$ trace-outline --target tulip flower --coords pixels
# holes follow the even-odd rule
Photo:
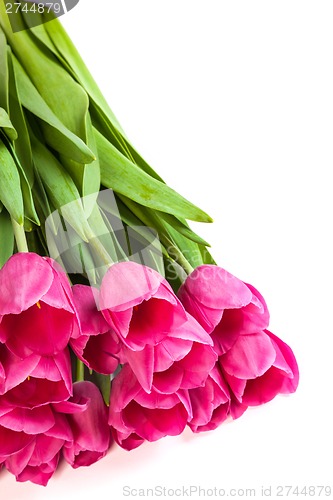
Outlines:
[[[91,369],[103,374],[112,374],[116,369],[119,363],[118,355],[120,348],[120,340],[103,316],[97,307],[99,295],[97,288],[82,285],[76,285],[72,288],[73,292],[74,301],[79,318],[79,322],[74,329],[70,342],[71,347],[77,356]]]
[[[189,389],[203,385],[207,377],[217,360],[217,356],[212,347],[213,343],[210,337],[192,316],[187,315],[187,321],[170,333],[156,345],[146,345],[143,349],[134,351],[124,345],[121,351],[122,355],[121,359],[122,363],[128,362],[133,372],[144,390],[149,393],[152,389],[163,394],[171,394],[181,389]]]
[[[81,412],[68,415],[68,419],[73,435],[73,441],[65,444],[63,451],[64,459],[74,468],[91,465],[105,456],[110,446],[111,440],[111,433],[108,424],[108,412],[99,389],[93,383],[86,381],[74,383],[74,392],[72,401],[79,403],[86,400],[86,408]]]
[[[267,330],[253,334],[241,335],[231,349],[224,355],[219,358],[219,364],[231,390],[239,402],[247,406],[256,406],[270,401],[278,394],[289,394],[296,391],[299,380],[299,372],[295,357],[290,347],[276,336]]]
[[[100,308],[106,320],[127,347],[135,351],[141,350],[147,345],[155,345],[162,341],[166,336],[187,321],[187,316],[182,305],[175,295],[167,281],[158,273],[149,267],[127,261],[112,265],[104,276],[101,286],[100,295]]]
[[[10,454],[4,462],[7,470],[16,476],[16,480],[20,482],[30,481],[39,485],[46,486],[56,469],[59,461],[61,450],[65,443],[71,442],[73,438],[71,430],[65,416],[53,411],[52,411],[54,422],[50,429],[42,433],[28,436],[30,441],[26,446],[15,453]],[[23,434],[17,432],[16,435],[19,436]]]
[[[0,368],[2,365],[3,376],[0,380],[0,416],[3,411],[7,412],[12,411],[18,408],[34,408],[39,407],[48,403],[53,403],[67,400],[72,395],[72,383],[70,358],[68,348],[52,357],[44,357],[34,354],[22,359],[12,353],[6,346],[0,344]]]
[[[137,447],[145,441],[155,441],[165,436],[176,436],[182,432],[192,414],[188,391],[180,390],[172,394],[161,394],[153,390],[148,395],[143,389],[128,364],[126,364],[112,382],[109,420],[115,441],[123,448],[129,450]]]
[[[44,356],[53,356],[64,350],[68,344],[74,325],[77,320],[70,285],[64,272],[57,263],[48,258],[42,257],[34,253],[19,253],[13,255],[0,270],[0,342],[5,344],[10,351],[18,357],[25,358],[33,354]]]

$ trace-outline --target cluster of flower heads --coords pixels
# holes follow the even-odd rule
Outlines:
[[[298,384],[298,368],[292,349],[268,330],[269,314],[264,299],[255,288],[241,281],[220,267],[211,265],[200,265],[188,276],[176,295],[166,280],[153,269],[131,262],[122,262],[112,265],[105,274],[100,289],[84,285],[71,286],[65,273],[52,259],[32,253],[18,253],[11,257],[0,271],[0,463],[20,481],[31,481],[45,486],[55,471],[61,455],[73,468],[90,465],[105,456],[113,441],[128,451],[147,441],[154,441],[166,436],[180,435],[187,425],[194,432],[213,430],[228,418],[239,418],[247,408],[268,402],[277,395],[295,392]],[[97,385],[87,380],[73,382],[71,358],[81,360],[89,370],[112,378],[109,405],[105,402]]]

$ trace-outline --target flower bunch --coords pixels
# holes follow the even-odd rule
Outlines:
[[[16,476],[16,480],[46,485],[56,470],[61,457],[73,467],[88,466],[105,456],[113,442],[129,451],[145,442],[181,434],[187,426],[195,433],[215,429],[225,420],[238,418],[250,407],[268,402],[278,394],[287,394],[296,391],[299,377],[297,363],[290,347],[269,331],[269,313],[264,299],[254,287],[241,281],[216,264],[207,249],[208,244],[191,230],[186,220],[210,222],[209,216],[166,185],[130,144],[71,42],[54,15],[35,11],[37,18],[20,8],[12,15],[21,29],[15,31],[0,1],[0,465]]]

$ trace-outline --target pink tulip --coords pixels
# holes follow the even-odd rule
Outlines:
[[[108,423],[108,412],[99,389],[93,383],[86,381],[74,383],[74,393],[72,401],[79,403],[82,401],[87,401],[87,405],[85,410],[79,413],[68,415],[68,419],[73,435],[73,441],[66,443],[63,449],[63,455],[67,462],[74,468],[91,465],[105,456],[110,446],[110,441],[111,435]]]
[[[69,416],[87,410],[88,400],[83,397],[78,401],[64,401],[31,409],[25,408],[15,408],[6,413],[2,410],[0,418],[0,463],[4,464],[8,471],[15,475],[18,481],[30,481],[45,486],[56,469],[63,446],[73,447],[73,433],[69,421]]]
[[[103,374],[112,374],[116,369],[119,363],[118,355],[120,348],[120,341],[118,337],[104,318],[102,314],[97,308],[99,297],[98,290],[92,287],[81,285],[76,285],[72,288],[74,301],[80,322],[74,329],[70,343],[71,346],[76,355],[91,369]]]
[[[188,425],[193,432],[198,432],[215,429],[223,422],[226,420],[230,412],[231,397],[230,396],[228,387],[217,365],[215,366],[206,381],[203,387],[196,388],[189,391],[190,399],[192,407],[193,416]]]
[[[187,321],[170,333],[156,345],[147,345],[141,350],[134,351],[125,346],[122,350],[122,363],[128,362],[142,387],[148,394],[152,389],[157,392],[165,394],[171,394],[181,389],[189,389],[203,385],[210,371],[216,363],[217,357],[212,347],[213,342],[210,337],[196,321],[192,316],[188,315]]]
[[[178,295],[187,311],[195,317],[211,336],[214,342],[214,349],[219,356],[218,365],[228,386],[230,394],[230,415],[234,418],[239,417],[247,407],[264,403],[272,399],[279,393],[290,393],[296,390],[299,377],[297,363],[293,353],[287,345],[267,330],[269,322],[269,313],[264,299],[254,287],[244,283],[218,266],[204,265],[195,269],[180,288]],[[208,387],[195,391],[195,395],[201,394],[203,400],[216,391],[216,380],[207,379]],[[200,410],[208,415],[208,406],[206,402]],[[198,414],[198,399],[194,415]]]
[[[159,273],[148,267],[132,262],[121,262],[111,266],[104,277],[102,282],[100,294],[100,307],[105,318],[127,347],[135,351],[141,350],[147,345],[156,345],[188,320],[183,307],[173,292],[169,284]]]
[[[240,335],[238,339],[230,350],[219,358],[219,363],[230,388],[238,401],[247,406],[256,406],[270,401],[278,394],[288,394],[296,391],[299,380],[299,372],[295,357],[290,347],[268,330],[264,330],[253,334]]]
[[[65,274],[58,264],[51,259],[42,257],[33,253],[17,253],[10,258],[0,271],[0,342],[6,345],[13,354],[23,359],[33,354],[44,356],[54,356],[65,349],[71,336],[76,319],[76,314],[72,299],[72,294],[69,282]]]
[[[71,442],[73,438],[70,427],[64,415],[53,412],[54,422],[53,426],[48,430],[40,434],[29,436],[31,439],[30,443],[16,453],[14,453],[6,458],[5,465],[9,472],[15,475],[17,481],[21,482],[30,481],[39,485],[46,486],[49,480],[54,473],[58,464],[60,456],[60,452],[65,442]]]
[[[214,349],[220,356],[228,351],[236,341],[240,333],[251,332],[267,328],[269,321],[269,314],[264,299],[254,287],[246,284],[220,267],[212,265],[203,265],[196,268],[187,278],[178,291],[178,295],[187,311],[211,334],[214,341]]]
[[[15,355],[4,345],[0,344],[0,367],[3,375],[0,379],[0,414],[12,412],[20,408],[32,409],[50,403],[63,401],[68,399],[72,393],[72,383],[70,357],[67,349],[51,357],[43,357],[36,354],[31,354],[27,357],[22,359]]]
[[[145,441],[155,441],[167,435],[172,436],[179,435],[184,429],[188,420],[192,415],[188,391],[181,390],[171,394],[161,394],[153,390],[148,395],[143,389],[128,364],[126,364],[112,382],[109,422],[116,442],[123,448],[129,450],[137,447]]]

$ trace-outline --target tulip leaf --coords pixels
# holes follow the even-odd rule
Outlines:
[[[83,198],[83,204],[87,218],[89,217],[93,210],[100,188],[100,168],[95,139],[89,114],[86,115],[86,132],[87,130],[86,142],[96,158],[93,162],[85,165],[63,157],[61,159],[63,165],[70,174]]]
[[[42,126],[44,133],[45,139],[50,146],[61,154],[81,163],[89,163],[95,159],[94,155],[82,140],[74,134],[67,128],[63,124],[52,111],[41,96],[16,58],[13,57],[14,68],[19,97],[23,106],[42,121]]]
[[[24,220],[24,213],[22,193],[21,189],[20,176],[14,160],[1,138],[0,139],[0,199],[8,211],[11,216],[18,224],[22,225]]]
[[[7,113],[4,109],[0,107],[0,126],[6,134],[8,138],[12,141],[16,140],[18,136],[17,132],[14,127]]]
[[[204,212],[188,201],[165,184],[162,183],[147,174],[123,155],[103,136],[95,128],[95,134],[101,170],[101,181],[103,185],[147,207],[165,212],[188,219],[200,222],[210,222],[211,218]]]
[[[44,44],[36,43],[30,29],[27,29],[14,34],[8,29],[7,37],[14,52],[35,87],[42,98],[52,111],[66,128],[83,140],[85,140],[86,130],[85,130],[89,101],[88,96],[84,89],[73,78],[66,69],[62,66],[54,55]],[[18,12],[17,17],[22,15]]]
[[[30,187],[33,187],[34,177],[31,148],[31,146],[26,121],[18,94],[13,65],[11,51],[9,47],[8,56],[8,68],[10,85],[9,98],[9,106],[11,119],[17,132],[18,136],[13,146],[20,162],[24,167],[24,171],[27,177]]]
[[[24,214],[25,218],[29,220],[35,224],[40,225],[39,219],[35,209],[31,188],[24,170],[19,160],[13,147],[10,143],[4,139],[6,146],[9,151],[16,165],[20,178],[24,209]],[[33,226],[31,226],[26,220],[24,224],[27,224],[27,230],[31,230]]]
[[[9,214],[5,209],[0,214],[0,269],[12,255],[14,250],[14,236],[13,229]]]
[[[49,198],[56,209],[60,211],[64,218],[74,229],[85,242],[90,234],[90,229],[86,219],[79,193],[75,184],[69,174],[65,171],[63,167],[47,147],[37,140],[35,136],[31,134],[32,140],[32,149],[35,165],[44,185]]]
[[[184,236],[188,239],[194,242],[204,246],[210,246],[209,243],[204,240],[198,235],[191,230],[183,221],[173,215],[167,214],[163,212],[160,212],[155,214],[162,219],[172,228],[176,231]]]
[[[0,24],[0,106],[8,112],[8,74],[7,53],[7,43],[5,35]]]

